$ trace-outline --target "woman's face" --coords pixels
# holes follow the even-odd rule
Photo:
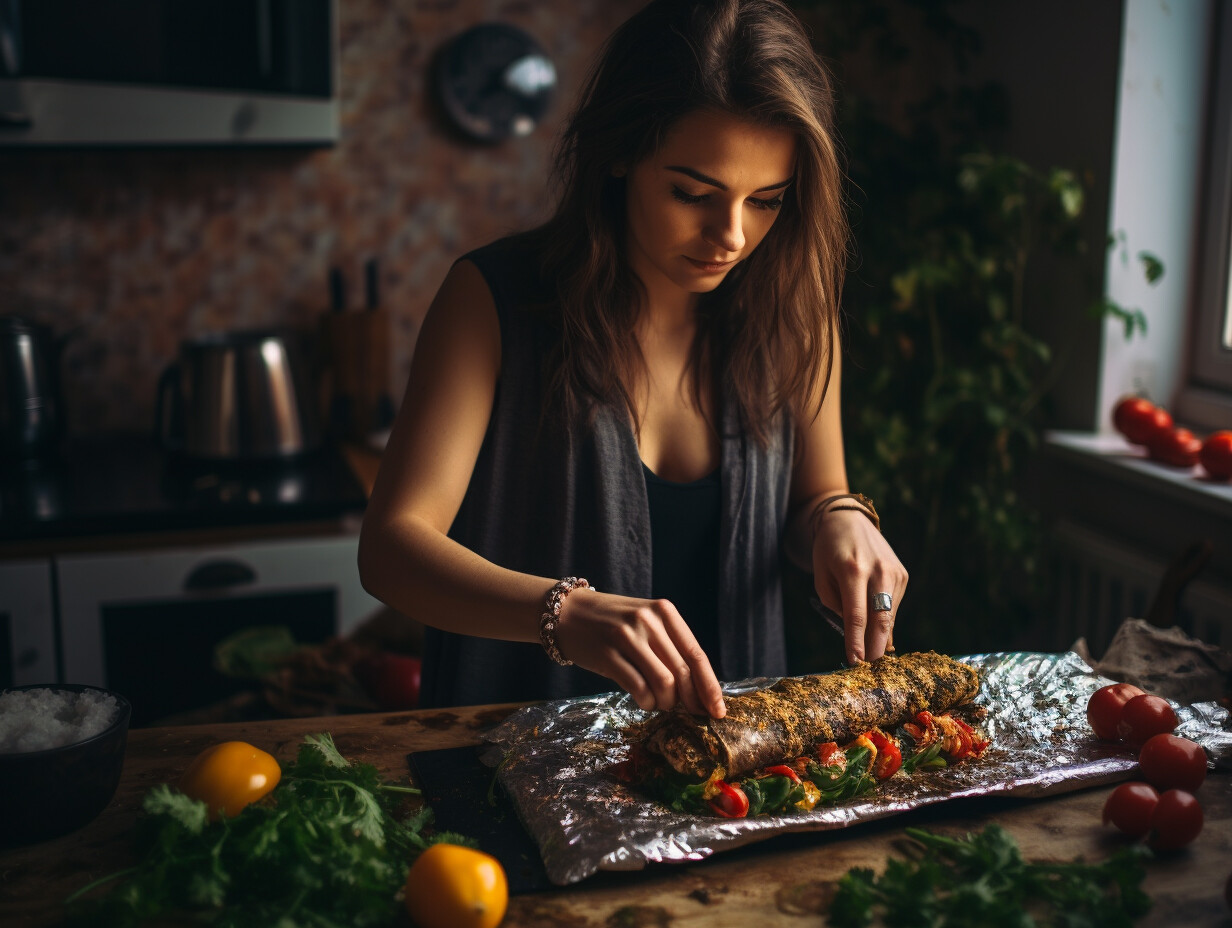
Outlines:
[[[651,301],[713,291],[737,263],[749,257],[773,225],[794,172],[796,149],[794,134],[784,129],[765,127],[722,112],[702,109],[680,119],[669,132],[658,151],[629,170],[627,182],[628,253],[631,266],[648,291]]]

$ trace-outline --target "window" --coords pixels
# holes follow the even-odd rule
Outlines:
[[[1201,202],[1200,225],[1187,375],[1178,397],[1178,410],[1183,420],[1205,429],[1232,428],[1232,5],[1221,3],[1216,4],[1214,43],[1212,49],[1209,118]]]

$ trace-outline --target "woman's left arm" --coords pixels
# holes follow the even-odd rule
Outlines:
[[[848,499],[821,506],[829,498],[849,492],[845,465],[840,409],[841,361],[836,337],[834,344],[835,357],[831,378],[818,414],[797,413],[797,458],[793,473],[789,518],[784,544],[787,555],[803,569],[813,571],[815,590],[822,603],[843,616],[847,663],[876,659],[892,646],[894,621],[907,585],[907,572],[875,524]],[[874,610],[873,595],[887,592],[892,599],[889,611]],[[815,401],[804,408],[818,409]]]

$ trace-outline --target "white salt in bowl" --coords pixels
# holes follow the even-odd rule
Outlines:
[[[112,799],[121,775],[132,706],[123,696],[102,688],[75,684],[49,684],[15,687],[0,692],[0,845],[28,844],[67,834],[92,821]]]

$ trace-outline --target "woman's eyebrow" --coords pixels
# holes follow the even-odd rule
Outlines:
[[[725,191],[729,190],[727,186],[718,180],[695,170],[684,166],[676,166],[668,165],[665,170],[681,173],[693,179]],[[781,182],[757,188],[754,192],[764,192],[783,188],[791,184],[793,179],[789,178]]]

